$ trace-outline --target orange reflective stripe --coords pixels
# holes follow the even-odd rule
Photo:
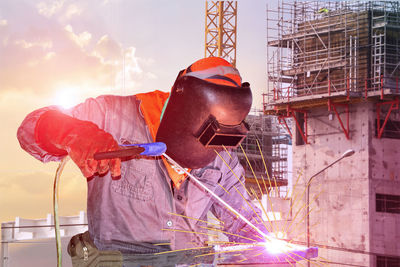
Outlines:
[[[239,87],[241,86],[241,78],[238,70],[232,66],[229,62],[221,58],[215,57],[209,57],[201,59],[194,63],[185,70],[182,75],[192,76],[201,79],[217,84]]]
[[[152,92],[146,93],[137,94],[136,96],[141,102],[140,109],[144,117],[146,123],[150,131],[153,141],[155,141],[158,128],[160,124],[160,118],[163,107],[165,102],[169,96],[169,93],[162,92],[157,90]],[[179,189],[179,188],[187,176],[183,174],[178,174],[162,156],[163,163],[166,167],[168,173],[175,186]]]
[[[190,66],[186,69],[194,72],[195,71],[199,71],[218,66],[232,66],[229,62],[221,58],[217,57],[207,57],[209,58],[204,58],[197,61]]]
[[[155,141],[156,135],[160,122],[160,118],[163,106],[165,102],[169,96],[169,93],[164,92],[156,90],[152,92],[146,93],[137,94],[136,97],[141,100],[140,109],[144,117],[145,121],[149,128],[153,141]]]

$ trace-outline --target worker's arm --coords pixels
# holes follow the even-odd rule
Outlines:
[[[244,185],[245,183],[243,173],[244,175],[244,170],[240,163],[235,153],[231,153],[230,157],[225,151],[219,155],[224,158],[224,162],[221,168],[222,176],[221,183],[225,190],[219,191],[223,200],[228,203],[237,211],[244,216],[262,231],[267,233],[268,232],[261,220],[261,211],[252,203]],[[258,242],[262,239],[259,233],[223,206],[218,203],[214,203],[211,210],[220,220],[224,222],[224,230],[235,235],[228,235],[229,240],[233,242],[249,243]]]
[[[21,147],[36,158],[45,162],[49,161],[58,160],[68,154],[81,170],[85,177],[89,177],[96,173],[103,174],[110,168],[113,176],[120,176],[120,159],[96,161],[93,158],[93,153],[118,149],[118,144],[110,134],[99,127],[104,127],[106,103],[106,97],[100,97],[96,99],[89,99],[83,103],[69,110],[62,110],[54,106],[36,110],[27,116],[19,128],[17,134]]]

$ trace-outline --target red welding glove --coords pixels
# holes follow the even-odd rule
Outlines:
[[[60,156],[68,154],[77,165],[85,177],[90,177],[97,173],[101,176],[110,170],[112,177],[119,177],[121,172],[120,167],[121,163],[120,159],[94,160],[93,155],[97,152],[105,152],[119,149],[118,144],[110,134],[101,129],[94,123],[87,121],[83,121],[64,114],[56,110],[50,110],[41,115],[35,129],[35,134],[36,142],[45,150],[53,155]]]

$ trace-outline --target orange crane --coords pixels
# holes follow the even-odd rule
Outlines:
[[[206,1],[205,38],[205,57],[215,56],[224,58],[226,60],[236,67],[236,40],[237,18],[237,1]]]

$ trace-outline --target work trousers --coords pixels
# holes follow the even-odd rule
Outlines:
[[[200,266],[214,266],[214,257],[212,248],[207,248],[179,251],[171,251],[166,247],[158,247],[157,251],[151,244],[139,246],[133,243],[120,242],[116,241],[106,245],[102,244],[103,248],[98,249],[88,232],[73,236],[68,245],[68,252],[71,257],[73,267],[140,267],[157,266],[173,267],[177,266],[181,267],[193,265]]]

